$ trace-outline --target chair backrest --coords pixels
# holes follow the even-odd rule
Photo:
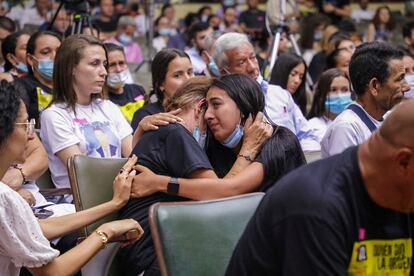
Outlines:
[[[244,195],[215,200],[166,203],[157,203],[151,206],[149,216],[151,231],[162,275],[199,276],[205,275],[212,276],[224,275],[228,263],[235,247],[248,222],[254,213],[264,193],[253,193]]]
[[[68,167],[70,182],[75,203],[76,211],[84,210],[108,201],[112,199],[113,191],[113,182],[120,169],[128,159],[116,158],[95,158],[82,155],[75,155],[68,159]],[[86,226],[82,233],[86,236],[93,231],[101,224],[115,219],[116,214],[111,214],[90,225]]]
[[[321,151],[311,151],[307,152],[304,152],[305,158],[308,164],[310,163],[318,160],[321,159]]]

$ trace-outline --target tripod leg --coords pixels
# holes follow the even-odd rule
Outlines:
[[[270,72],[272,72],[277,56],[281,35],[281,34],[279,31],[275,33],[274,38],[272,43],[272,47],[270,63]]]

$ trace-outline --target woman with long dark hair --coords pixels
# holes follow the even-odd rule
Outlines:
[[[286,53],[279,56],[276,61],[272,71],[271,76],[269,83],[280,86],[284,89],[288,90],[291,94],[295,102],[299,107],[304,115],[306,115],[306,107],[307,103],[306,92],[306,81],[307,67],[305,62],[302,57],[295,54],[290,53]]]
[[[309,122],[313,129],[314,129],[317,136],[321,141],[328,127],[332,122],[351,102],[350,81],[348,75],[340,69],[334,68],[326,71],[322,74],[316,87],[313,102],[308,116]]]

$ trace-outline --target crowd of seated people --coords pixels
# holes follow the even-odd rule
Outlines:
[[[333,158],[331,175],[335,173],[334,163],[344,164],[347,159],[365,158],[360,165],[372,157],[369,148],[386,143],[388,151],[377,155],[385,160],[401,147],[405,147],[393,161],[400,162],[400,180],[414,170],[409,141],[393,137],[399,131],[387,122],[409,123],[409,119],[398,121],[399,110],[412,106],[414,95],[414,23],[404,18],[396,20],[397,14],[386,5],[367,10],[367,1],[361,0],[359,13],[353,12],[349,0],[333,1],[288,1],[286,24],[281,33],[278,52],[272,53],[273,34],[266,29],[266,13],[278,8],[269,2],[266,10],[255,0],[248,0],[245,7],[234,1],[224,0],[218,5],[198,5],[181,19],[176,15],[178,4],[157,5],[156,18],[147,17],[145,3],[136,0],[126,1],[102,0],[91,3],[90,24],[81,24],[76,34],[71,25],[73,11],[65,4],[51,21],[57,6],[48,0],[36,0],[14,6],[10,3],[0,9],[1,70],[0,75],[0,166],[0,222],[5,234],[0,240],[0,275],[18,275],[22,266],[35,275],[50,273],[58,275],[63,269],[75,274],[107,242],[134,228],[144,232],[141,238],[132,240],[119,253],[124,275],[161,275],[148,223],[148,209],[155,202],[216,199],[259,191],[278,199],[290,190],[278,188],[279,182],[286,186],[295,177],[315,185],[317,176],[323,181],[328,173],[315,164],[315,175],[307,178],[306,155],[316,152],[321,159]],[[76,155],[98,158],[129,158],[114,182],[114,197],[111,201],[81,212],[75,212],[73,196],[45,197],[35,182],[48,170],[54,187],[70,189],[67,160]],[[267,259],[259,254],[244,266],[239,264],[249,250],[256,250],[257,239],[271,236],[267,230],[283,235],[288,234],[290,225],[278,221],[270,226],[263,222],[260,211],[249,225],[230,263],[227,275],[251,275],[255,268],[267,275],[289,274],[290,266],[277,272],[263,262]],[[372,190],[370,172],[348,165],[344,173],[360,173],[356,182],[368,182],[361,201],[371,196],[373,204],[392,209],[401,227],[400,212],[412,211],[387,202]],[[78,246],[71,232],[115,211],[122,220],[102,225]],[[146,78],[152,87],[136,82],[136,73],[129,69],[145,60],[148,51],[151,61]],[[271,210],[274,219],[291,214],[293,201],[277,208],[292,207],[287,211]],[[32,213],[38,208],[49,210],[48,218],[36,220]],[[153,19],[154,33],[153,45],[148,44],[148,21]],[[314,271],[324,268],[312,263],[307,251],[303,256]],[[303,55],[297,52],[291,40],[295,39]],[[294,223],[314,223],[305,220],[310,213]],[[278,17],[269,16],[270,24],[277,24]],[[296,205],[306,209],[306,199]],[[268,255],[279,258],[282,250]],[[317,187],[312,199],[324,189]],[[269,61],[273,53],[276,57],[274,65]],[[306,225],[313,232],[315,225]],[[177,189],[168,189],[173,183]],[[14,241],[14,250],[8,249]]]

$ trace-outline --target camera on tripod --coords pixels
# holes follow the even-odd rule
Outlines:
[[[89,13],[89,2],[86,0],[62,0],[65,10],[75,13]]]
[[[61,0],[59,5],[51,22],[51,27],[56,19],[59,12],[63,6],[68,13],[72,15],[72,21],[66,32],[67,35],[79,34],[83,33],[84,28],[88,28],[92,31],[92,21],[90,13],[90,3],[86,0]]]

